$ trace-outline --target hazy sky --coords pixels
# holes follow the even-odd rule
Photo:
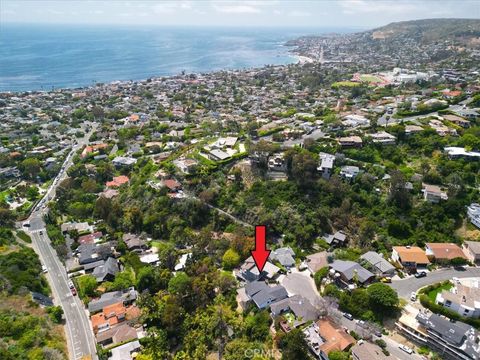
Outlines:
[[[196,0],[188,1],[131,0],[127,1],[108,0],[0,0],[0,23],[59,23],[92,24],[160,25],[261,26],[330,26],[373,27],[386,24],[393,21],[440,17],[480,18],[480,0],[339,0],[293,1],[279,0],[245,1]]]

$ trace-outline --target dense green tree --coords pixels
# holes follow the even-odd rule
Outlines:
[[[294,329],[288,333],[281,335],[278,342],[278,345],[282,352],[282,360],[289,360],[308,359],[309,355],[308,345],[305,340],[303,332],[299,329]]]
[[[60,306],[53,306],[47,308],[47,312],[50,314],[52,321],[58,324],[59,324],[62,322],[62,318],[64,313],[62,307]]]
[[[231,270],[237,266],[240,262],[240,256],[236,251],[232,249],[228,249],[225,253],[222,259],[222,263],[223,267],[227,270]]]
[[[396,309],[399,303],[399,299],[397,294],[395,290],[389,286],[385,284],[381,283],[376,283],[371,285],[367,288],[367,292],[369,297],[370,305],[372,308],[384,314],[392,314]]]
[[[41,164],[39,160],[35,158],[27,158],[21,162],[20,167],[21,171],[22,170],[23,175],[30,179],[34,179],[40,174],[41,170]]]
[[[349,353],[347,352],[339,351],[335,350],[330,352],[329,351],[328,356],[329,360],[349,360],[350,358]]]
[[[181,296],[186,296],[189,292],[190,294],[191,286],[191,280],[189,276],[184,272],[177,272],[174,277],[171,278],[168,284],[168,291],[173,294],[175,294]]]

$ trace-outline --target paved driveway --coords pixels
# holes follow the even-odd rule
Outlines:
[[[294,271],[286,275],[280,280],[281,285],[285,287],[289,295],[291,296],[295,294],[301,295],[307,299],[314,305],[320,300],[320,296],[317,290],[313,279],[309,275],[309,271],[297,272],[299,271]]]
[[[411,293],[416,291],[425,286],[451,279],[454,277],[460,278],[473,277],[480,277],[480,268],[474,267],[469,267],[464,270],[444,269],[436,270],[428,273],[426,277],[418,279],[414,277],[398,280],[393,280],[390,286],[395,289],[400,297],[409,299]]]

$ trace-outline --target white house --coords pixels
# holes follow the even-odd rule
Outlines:
[[[479,282],[477,279],[473,286],[468,286],[458,283],[450,290],[444,290],[440,293],[437,294],[436,303],[456,312],[462,316],[467,317],[476,318],[480,318],[480,293]]]

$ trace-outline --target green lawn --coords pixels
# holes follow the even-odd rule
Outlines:
[[[356,87],[361,85],[361,84],[357,82],[347,81],[338,81],[340,82],[336,82],[331,85],[333,87],[331,88],[346,87]]]
[[[452,282],[447,284],[445,284],[436,289],[431,291],[427,294],[429,298],[432,302],[435,302],[437,294],[443,291],[444,290],[448,290],[452,288],[453,286]]]
[[[10,194],[10,191],[9,190],[5,190],[0,192],[0,202],[6,201],[6,197]]]
[[[384,81],[380,78],[376,76],[372,75],[360,75],[360,80],[366,82],[374,82],[372,83],[381,82]]]

